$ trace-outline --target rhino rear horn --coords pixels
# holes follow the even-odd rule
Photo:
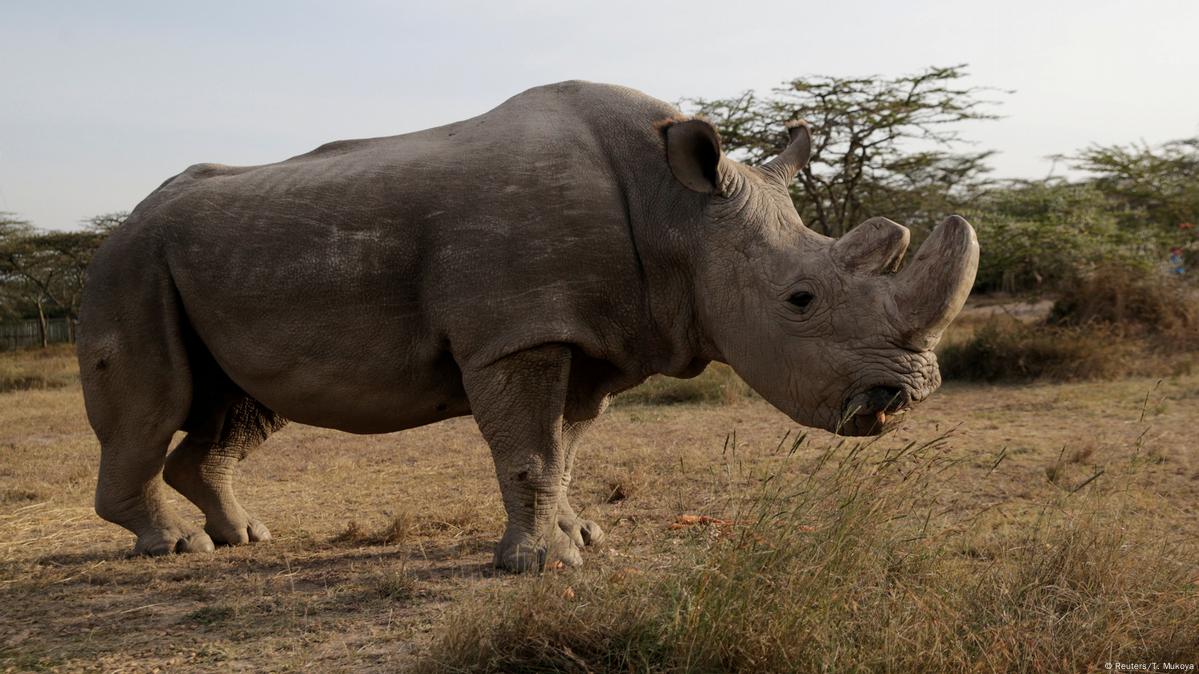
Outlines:
[[[786,148],[779,154],[761,167],[765,171],[772,175],[784,185],[788,185],[807,164],[810,158],[811,150],[811,131],[806,121],[800,120],[794,120],[786,124],[789,136],[789,142]]]
[[[833,243],[832,252],[834,260],[844,269],[852,273],[888,273],[896,271],[908,248],[911,234],[907,228],[884,217],[876,217],[865,221],[837,240]]]
[[[908,266],[896,275],[896,306],[905,320],[906,336],[912,347],[923,350],[930,349],[938,342],[944,330],[962,308],[973,285],[979,260],[979,247],[974,229],[964,218],[954,215],[942,222],[922,245]]]

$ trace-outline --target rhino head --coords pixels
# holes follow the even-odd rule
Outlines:
[[[694,269],[697,313],[718,358],[728,363],[758,393],[797,422],[846,435],[870,435],[882,432],[899,414],[929,396],[941,383],[934,349],[946,327],[960,311],[973,284],[978,262],[978,245],[972,226],[961,217],[951,216],[941,223],[906,265],[902,264],[911,238],[907,228],[884,218],[871,218],[836,241],[805,228],[789,196],[788,185],[808,161],[812,141],[806,124],[789,125],[790,143],[783,152],[763,166],[748,166],[724,157],[716,129],[700,118],[672,123],[664,129],[668,163],[677,181],[700,195],[705,240]]]

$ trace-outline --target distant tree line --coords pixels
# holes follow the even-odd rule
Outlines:
[[[127,214],[122,212],[96,216],[86,221],[82,229],[71,231],[41,230],[9,213],[0,213],[0,320],[37,319],[42,345],[46,346],[48,318],[65,317],[71,327],[76,323],[88,264],[104,238],[124,220]]]

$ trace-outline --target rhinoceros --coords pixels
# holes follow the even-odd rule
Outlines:
[[[533,88],[472,119],[398,136],[333,142],[282,162],[257,166],[194,165],[155,189],[98,251],[90,268],[78,333],[78,356],[88,418],[102,446],[95,511],[136,534],[135,554],[201,552],[270,538],[268,529],[240,505],[231,488],[235,465],[288,420],[355,433],[388,433],[470,413],[491,450],[508,523],[493,558],[497,567],[517,572],[542,569],[549,559],[579,565],[581,548],[604,537],[597,523],[578,517],[567,496],[578,439],[614,396],[655,374],[692,378],[713,361],[729,364],[757,393],[798,423],[850,435],[877,434],[941,384],[933,347],[965,301],[977,269],[978,247],[971,225],[958,216],[946,218],[901,270],[910,232],[887,218],[870,219],[835,241],[803,226],[787,187],[808,160],[812,140],[806,124],[791,124],[787,147],[763,166],[747,166],[724,155],[713,125],[630,88],[574,81]],[[203,530],[177,515],[165,500],[167,484],[203,510]],[[187,435],[167,456],[175,432]]]

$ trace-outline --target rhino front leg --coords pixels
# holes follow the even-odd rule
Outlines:
[[[571,357],[569,348],[562,345],[548,345],[509,356],[480,369],[464,370],[463,379],[472,410],[481,431],[491,448],[508,521],[505,532],[495,551],[495,567],[514,572],[542,571],[547,563],[557,560],[572,566],[582,562],[578,549],[558,525],[558,515],[563,492],[566,454],[563,420]]]
[[[568,493],[571,482],[576,451],[580,437],[595,419],[586,419],[574,422],[564,423],[564,441],[566,446],[565,469],[563,475],[563,484],[557,519],[559,528],[565,533],[578,548],[596,544],[603,540],[605,534],[596,522],[579,518],[569,501]],[[606,407],[606,402],[599,411]]]

